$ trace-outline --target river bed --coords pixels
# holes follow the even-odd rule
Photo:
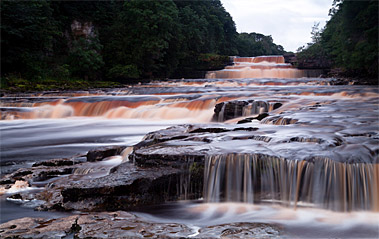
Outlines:
[[[256,74],[256,63],[248,63],[248,73],[244,73],[240,63],[235,67],[212,73],[210,79],[172,80],[137,85],[124,88],[79,92],[46,92],[37,94],[5,95],[1,100],[1,174],[5,175],[23,168],[29,168],[35,163],[53,159],[76,157],[80,160],[89,150],[106,146],[120,146],[131,147],[144,140],[146,134],[178,125],[185,125],[168,138],[163,147],[153,148],[155,153],[180,154],[181,150],[187,152],[204,152],[206,159],[204,190],[203,197],[191,201],[185,200],[152,206],[141,207],[133,213],[149,222],[164,223],[179,223],[189,227],[191,232],[185,235],[191,237],[211,235],[217,237],[209,228],[219,225],[238,223],[266,223],[280,226],[283,237],[316,238],[334,237],[351,238],[374,238],[379,236],[379,169],[378,165],[379,141],[379,89],[375,86],[345,85],[333,85],[333,79],[321,78],[306,78],[294,69],[278,66],[281,62],[268,63],[269,67],[265,66],[265,71],[276,70],[268,76]],[[79,210],[68,213],[32,211],[33,206],[20,206],[6,198],[18,191],[5,190],[5,194],[1,196],[1,223],[26,216],[54,218],[80,214]],[[40,187],[52,183],[55,179],[48,182],[30,182],[32,187]],[[325,175],[330,174],[330,178],[316,182],[315,175],[321,173]],[[266,160],[275,170],[263,167],[259,160]],[[126,162],[121,156],[113,167]],[[192,128],[197,129],[198,135],[191,137]],[[286,69],[293,78],[284,78]],[[156,134],[164,138],[165,130]],[[288,180],[287,185],[282,184],[282,180]],[[106,176],[99,173],[96,178]],[[317,168],[315,162],[322,162]],[[242,173],[243,179],[237,179]]]

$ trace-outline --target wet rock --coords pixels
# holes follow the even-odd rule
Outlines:
[[[273,104],[273,110],[275,110],[281,107],[282,105],[282,103],[277,102]]]
[[[195,238],[280,238],[281,230],[278,226],[268,224],[264,223],[233,223],[229,224],[226,224],[211,226],[204,228],[199,231],[199,235]]]
[[[235,100],[233,101],[229,101],[220,103],[216,105],[214,110],[213,121],[218,121],[220,122],[239,117],[243,116],[247,116],[257,114],[262,114],[277,109],[283,105],[279,102],[271,102],[259,100]]]
[[[251,120],[256,120],[260,121],[265,118],[269,116],[269,114],[267,113],[262,113],[255,117],[249,117],[244,119],[237,122],[237,124],[249,123],[253,121]]]
[[[203,132],[212,133],[218,133],[231,131],[224,128],[198,128],[189,132],[190,133],[205,133]]]
[[[249,104],[249,102],[247,101],[231,101],[227,102],[223,102],[215,105],[213,120],[216,121],[224,121],[238,117],[242,116],[243,114],[243,108]]]
[[[64,158],[62,159],[56,159],[39,162],[33,164],[32,167],[45,166],[53,167],[62,166],[70,166],[80,162],[73,160],[75,159],[69,158]]]
[[[29,182],[29,184],[33,184],[38,182],[43,181],[63,175],[71,174],[73,171],[73,166],[50,167],[42,166],[38,166],[26,169],[19,169],[11,174],[3,175],[0,181],[1,188],[9,189],[18,181],[22,181]]]
[[[96,178],[92,178],[90,174],[74,180],[75,176],[63,178],[53,181],[55,182],[47,186],[47,190],[39,194],[40,199],[47,202],[38,209],[43,210],[57,209],[62,210],[101,211],[109,211],[130,209],[144,205],[148,205],[181,199],[194,199],[201,196],[202,184],[202,177],[195,180],[191,173],[194,175],[195,171],[193,168],[187,168],[157,167],[141,168],[129,163],[124,163],[111,170],[110,174]],[[181,185],[189,185],[186,187]]]
[[[42,205],[37,205],[39,210],[65,210],[102,211],[106,211],[135,208],[142,205],[146,205],[181,199],[196,199],[201,197],[203,172],[202,165],[196,164],[194,160],[178,164],[174,163],[177,159],[173,157],[172,164],[164,163],[155,165],[147,163],[140,167],[128,162],[120,164],[122,159],[116,160],[112,159],[108,162],[85,162],[74,159],[58,159],[46,161],[27,169],[20,169],[3,177],[0,181],[2,184],[0,193],[8,193],[17,182],[21,182],[27,186],[40,186],[40,191],[35,193],[25,192],[16,193],[13,199],[45,201]],[[119,153],[124,147],[114,147],[105,149],[94,151],[98,158],[104,157],[110,154]]]
[[[153,222],[124,211],[117,211],[109,213],[96,213],[75,215],[67,217],[54,219],[32,218],[27,217],[10,221],[0,225],[0,236],[3,238],[96,238],[142,238],[146,237],[151,238],[191,238],[189,237],[214,239],[217,238],[278,238],[281,234],[281,229],[275,225],[260,223],[236,223],[217,225],[205,227],[197,231],[183,224],[173,223],[161,223]]]
[[[124,146],[111,146],[107,147],[99,148],[92,150],[90,150],[87,154],[87,161],[91,162],[98,161],[111,156],[119,155],[126,147]]]

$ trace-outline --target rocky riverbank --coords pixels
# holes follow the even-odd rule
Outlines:
[[[54,219],[30,218],[28,217],[11,221],[0,225],[0,236],[4,238],[96,238],[192,238],[192,237],[208,239],[219,238],[239,238],[243,237],[256,238],[279,238],[282,230],[279,226],[262,223],[234,223],[209,226],[200,229],[195,227],[191,227],[178,223],[162,223],[152,222],[127,212],[123,211],[115,211],[117,212],[87,213],[83,213],[69,217]]]
[[[80,155],[70,158],[49,160],[34,164],[31,168],[21,169],[3,177],[0,182],[2,191],[9,199],[18,201],[22,203],[34,202],[35,210],[46,210],[73,211],[74,215],[61,218],[48,219],[27,217],[10,221],[0,225],[0,236],[4,238],[138,238],[142,237],[159,238],[189,238],[195,236],[199,238],[232,238],[244,236],[259,238],[278,238],[281,232],[281,227],[264,223],[226,223],[202,227],[192,227],[186,224],[174,223],[157,223],[122,210],[133,210],[149,205],[155,205],[170,201],[175,201],[181,199],[196,199],[202,197],[204,168],[204,152],[192,153],[188,152],[183,156],[181,151],[171,151],[164,154],[154,151],[158,146],[166,141],[180,140],[176,133],[193,128],[188,134],[225,131],[229,130],[206,129],[186,125],[171,128],[149,134],[141,143],[136,145],[129,161],[127,154],[129,150],[122,146],[100,148],[89,152],[85,155]],[[27,190],[37,186],[40,189],[32,192]]]

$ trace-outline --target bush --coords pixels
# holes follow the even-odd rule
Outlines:
[[[113,78],[130,79],[136,79],[140,77],[140,71],[139,71],[137,66],[135,65],[117,65],[115,66],[109,70],[108,75],[109,78]]]

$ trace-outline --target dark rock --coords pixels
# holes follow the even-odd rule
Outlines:
[[[282,105],[282,103],[277,102],[273,104],[273,110],[280,108]]]
[[[224,128],[198,128],[189,132],[190,133],[205,133],[203,132],[212,133],[218,133],[231,131]]]
[[[253,119],[251,118],[247,118],[242,120],[241,120],[236,123],[238,124],[251,123]]]
[[[285,60],[285,63],[290,63],[292,65],[297,65],[297,59],[295,54],[293,53],[285,53],[283,56]]]
[[[25,170],[21,170],[23,171],[19,171],[13,175],[15,176],[13,177],[20,177],[25,176],[33,173],[31,172],[33,171]]]
[[[258,119],[256,120],[260,121],[265,118],[269,116],[269,114],[265,113],[261,113],[263,114],[260,114],[256,117],[252,119]]]
[[[110,146],[108,147],[99,148],[92,150],[90,150],[87,154],[87,161],[92,162],[96,161],[100,161],[105,158],[108,157],[116,155],[118,155],[127,147],[123,146]]]
[[[18,193],[18,194],[11,195],[9,198],[14,199],[18,199],[22,200],[24,198],[21,196],[22,195]]]
[[[142,148],[144,149],[137,150],[130,156],[136,163],[138,165],[142,167],[148,167],[169,166],[178,168],[184,165],[194,162],[203,162],[205,153],[199,152],[194,152],[190,150],[186,150],[183,148],[176,148],[174,153],[170,148],[166,153],[160,153],[165,150],[164,147],[156,146],[157,147]],[[155,150],[158,153],[154,153]]]
[[[216,105],[214,110],[213,121],[220,121],[220,122],[239,117],[246,115],[263,114],[272,110],[277,109],[283,105],[279,102],[271,103],[267,101],[255,100],[235,100],[233,101],[229,101],[220,103]]]
[[[71,168],[57,168],[56,170],[52,170],[42,171],[35,177],[33,179],[35,182],[48,180],[48,179],[57,177],[63,175],[71,174],[73,171],[73,169]]]
[[[243,127],[238,127],[240,128],[234,128],[233,131],[256,131],[260,128],[252,127],[245,127],[247,128]]]
[[[15,183],[16,180],[14,179],[1,179],[0,181],[0,185],[4,185],[11,184]]]
[[[224,121],[242,116],[243,114],[243,108],[249,104],[249,102],[247,101],[230,101],[228,102],[224,102],[217,104],[216,105],[214,111],[213,121]]]
[[[39,162],[33,164],[32,167],[45,166],[51,167],[62,166],[70,166],[75,164],[73,163],[79,163],[74,161],[73,159],[62,158],[64,159],[56,159],[50,160]]]
[[[140,168],[130,163],[123,163],[118,166],[107,175],[99,178],[84,177],[74,182],[66,178],[57,179],[53,184],[48,186],[48,190],[40,194],[39,198],[48,202],[39,209],[81,210],[82,211],[108,211],[132,209],[140,206],[161,203],[168,201],[178,200],[179,198],[186,199],[195,199],[201,197],[202,187],[202,170],[195,171],[194,166],[181,169],[169,167],[160,167]],[[183,185],[189,185],[184,188]]]
[[[249,117],[244,119],[237,122],[237,124],[249,123],[253,121],[251,120],[256,120],[260,121],[265,118],[269,116],[269,114],[267,113],[262,113],[255,117]]]

